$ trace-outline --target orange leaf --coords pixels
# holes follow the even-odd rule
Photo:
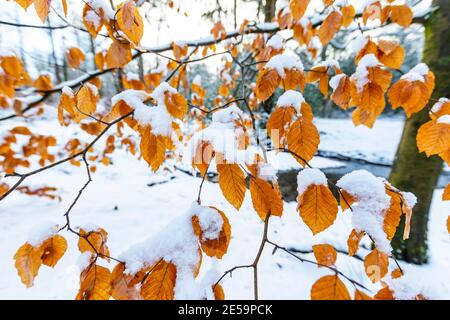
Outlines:
[[[26,10],[33,2],[33,0],[15,0],[15,2],[19,4],[22,8]]]
[[[271,183],[262,179],[251,176],[249,188],[254,209],[258,214],[263,221],[264,221],[268,213],[275,216],[281,216],[283,211],[283,203],[281,194],[278,185],[275,183]]]
[[[215,300],[225,300],[225,296],[223,288],[220,284],[218,284],[213,287],[213,291]]]
[[[335,264],[337,257],[337,252],[334,247],[328,244],[321,244],[317,245],[313,245],[313,252],[316,259],[319,264],[327,266],[331,266]]]
[[[445,201],[450,201],[450,184],[448,184],[445,188],[442,196],[442,200]]]
[[[101,7],[99,11],[100,12],[98,12],[91,8],[91,6],[87,4],[83,7],[82,18],[83,22],[87,30],[93,38],[95,38],[103,26],[104,24],[103,14],[103,10]],[[98,22],[93,22],[93,21],[97,21]]]
[[[393,296],[393,292],[391,291],[389,287],[385,287],[381,289],[380,289],[374,297],[375,300],[395,300]]]
[[[120,7],[116,16],[118,25],[121,31],[123,31],[125,35],[129,40],[135,44],[139,43],[143,36],[144,31],[144,27],[142,18],[138,10],[135,6],[133,1],[128,0]]]
[[[125,267],[122,263],[118,263],[113,270],[111,276],[111,284],[112,288],[111,295],[114,299],[119,300],[133,300],[142,299],[139,292],[135,287],[132,282],[134,277],[130,275],[125,274]]]
[[[256,97],[260,100],[265,101],[271,96],[278,86],[280,84],[281,78],[278,73],[275,69],[263,69],[259,74],[256,83]]]
[[[294,17],[295,20],[298,20],[302,18],[309,4],[310,0],[291,0],[289,4],[290,9],[293,17]]]
[[[42,23],[44,23],[49,13],[50,7],[50,0],[33,0],[36,12],[40,19],[41,19]]]
[[[203,176],[206,172],[213,156],[213,150],[212,145],[207,142],[203,141],[201,141],[196,147],[194,156],[192,160],[192,166],[197,168]]]
[[[387,190],[386,189],[386,193],[391,197],[390,205],[385,214],[383,227],[388,239],[392,240],[399,224],[402,213],[402,209],[401,202],[402,204],[402,199],[397,193]]]
[[[22,281],[27,287],[31,287],[34,283],[34,279],[37,275],[42,262],[41,258],[42,252],[41,248],[36,248],[28,243],[23,244],[14,255],[15,262],[15,266]]]
[[[359,248],[359,244],[362,238],[364,237],[365,233],[364,231],[358,232],[354,229],[353,229],[347,241],[348,249],[349,253],[348,251],[349,256],[354,256],[357,252]]]
[[[167,111],[174,117],[181,119],[184,117],[187,111],[187,102],[183,95],[179,93],[171,94],[167,91],[165,94],[165,104],[167,108]]]
[[[10,132],[14,134],[27,135],[32,135],[32,133],[27,127],[21,126],[17,126],[10,130]]]
[[[417,145],[420,152],[425,152],[428,157],[432,155],[443,153],[450,149],[450,125],[445,123],[438,123],[435,119],[427,122],[420,127],[418,131],[417,138]]]
[[[286,143],[287,130],[295,115],[296,115],[296,111],[294,107],[278,107],[271,113],[267,122],[267,131],[270,137],[276,148],[284,147]]]
[[[81,62],[85,60],[85,56],[83,52],[78,48],[74,47],[67,49],[66,56],[68,64],[71,68],[77,68],[80,66]]]
[[[354,300],[373,300],[373,298],[372,298],[363,292],[357,289],[355,289],[354,298]]]
[[[245,176],[238,164],[217,164],[217,168],[219,184],[220,187],[224,196],[230,204],[232,204],[238,211],[241,206],[245,196],[246,186]]]
[[[308,120],[304,118],[301,118],[292,123],[288,131],[287,136],[287,141],[290,151],[294,152],[297,156],[293,157],[303,166],[312,159],[316,152],[317,151],[320,140],[319,132],[311,120]]]
[[[430,93],[426,84],[421,81],[417,81],[411,82],[405,79],[401,79],[396,83],[392,86],[388,92],[388,98],[394,110],[401,106],[405,111],[405,112],[409,118],[413,113],[418,112],[424,108],[427,104],[430,97]]]
[[[379,249],[374,249],[366,256],[364,261],[365,271],[370,280],[374,283],[382,279],[388,272],[388,265],[389,263],[387,254],[378,250]]]
[[[85,230],[81,229],[79,231],[80,235],[78,243],[78,247],[81,253],[87,252],[91,252],[95,254],[98,253],[105,256],[109,256],[109,250],[106,244],[107,240],[107,232],[102,228],[98,228],[97,230],[93,231],[86,232]]]
[[[339,278],[337,275],[327,275],[317,280],[313,285],[311,289],[311,300],[351,300],[350,295],[345,285]]]
[[[159,135],[154,135],[151,131],[150,126],[147,126],[140,130],[141,136],[140,148],[142,156],[146,162],[150,165],[153,171],[156,172],[164,161],[166,156],[167,141],[168,139],[167,137]]]
[[[225,39],[226,35],[226,32],[220,20],[217,22],[216,22],[211,30],[211,32],[213,35],[215,40],[221,39]]]
[[[162,260],[154,267],[152,271],[147,277],[142,285],[141,289],[141,293],[142,297],[146,300],[174,300],[174,289],[176,281],[177,270],[175,265],[169,262]]]
[[[343,27],[347,27],[352,23],[355,16],[355,10],[352,4],[347,6],[341,7],[342,20],[342,25]]]
[[[88,117],[90,115],[94,114],[96,110],[96,106],[98,98],[98,93],[95,86],[88,84],[84,84],[78,92],[76,96],[76,100],[75,115],[74,120],[77,122]]]
[[[341,13],[334,11],[328,15],[322,23],[318,30],[317,34],[323,45],[327,44],[327,43],[333,39],[334,35],[338,32],[341,27],[343,22],[343,18],[341,14]]]
[[[96,263],[92,263],[80,274],[80,288],[75,300],[109,300],[111,293],[111,275],[109,269],[95,264]]]
[[[400,25],[400,26],[407,27],[412,23],[413,16],[413,12],[409,6],[405,5],[393,5],[395,6],[390,6],[390,17],[392,21]]]
[[[131,55],[131,48],[129,44],[123,43],[117,41],[113,41],[106,54],[105,58],[108,68],[119,68],[124,67],[127,63],[131,61],[132,56]]]
[[[42,74],[33,82],[33,86],[38,90],[44,91],[49,90],[53,88],[53,84],[50,76],[46,74]]]
[[[307,188],[303,194],[299,194],[297,199],[298,201],[298,205],[297,209],[299,212],[301,217],[315,235],[331,226],[336,218],[338,210],[337,202],[327,185],[316,185],[312,184]]]
[[[41,260],[42,258],[42,263],[48,266],[53,268],[64,254],[67,248],[67,242],[65,238],[59,235],[54,235],[53,237],[49,238],[42,243],[39,248],[42,252]]]

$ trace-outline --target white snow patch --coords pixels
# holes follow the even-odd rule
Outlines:
[[[374,241],[376,246],[379,250],[389,254],[392,250],[388,239],[383,227],[384,223],[385,212],[389,207],[391,199],[386,193],[384,183],[384,179],[376,177],[371,173],[365,170],[357,170],[343,176],[337,183],[337,186],[341,188],[354,197],[357,201],[352,206],[352,222],[353,226],[358,232],[365,231],[371,236]]]
[[[276,105],[279,107],[294,107],[299,113],[302,103],[306,102],[305,101],[303,95],[299,92],[294,90],[288,90],[282,94],[278,99]]]
[[[285,76],[285,69],[289,70],[294,68],[300,71],[304,71],[303,65],[298,56],[296,56],[289,54],[281,54],[273,56],[264,67],[271,69],[275,69],[282,78],[286,77]]]
[[[401,79],[404,79],[412,82],[417,81],[425,82],[425,78],[424,77],[428,74],[429,70],[428,66],[424,63],[420,63],[413,68],[407,73],[402,76]]]
[[[442,116],[437,119],[437,123],[448,124],[450,124],[450,115],[444,115]]]
[[[297,190],[299,195],[302,195],[310,185],[327,185],[327,179],[324,173],[318,169],[314,168],[306,168],[299,172],[298,176],[297,177]]]
[[[34,226],[32,232],[29,234],[27,242],[31,245],[35,247],[39,246],[42,243],[47,239],[55,235],[58,231],[58,225],[53,222],[49,221],[41,223],[37,226]]]

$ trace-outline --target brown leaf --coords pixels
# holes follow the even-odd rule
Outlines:
[[[147,277],[142,285],[141,289],[141,293],[142,297],[146,300],[174,300],[174,289],[176,281],[177,272],[177,268],[173,263],[162,260],[154,267],[151,272]]]
[[[313,285],[311,289],[311,300],[351,300],[350,295],[345,285],[339,278],[337,275],[327,275],[317,280]]]
[[[182,120],[184,117],[187,111],[187,102],[184,96],[179,93],[172,94],[166,91],[165,95],[165,99],[164,99],[167,110],[173,117],[178,118]]]
[[[112,288],[111,295],[114,299],[119,300],[138,300],[142,299],[139,292],[136,288],[132,282],[134,277],[130,275],[125,274],[125,267],[122,263],[118,263],[113,270],[111,276],[111,284]]]
[[[80,236],[78,242],[78,247],[81,253],[88,251],[94,254],[98,253],[105,256],[109,256],[109,250],[106,244],[107,240],[107,232],[102,228],[98,228],[97,230],[93,231],[86,232],[85,230],[81,229],[79,230]]]
[[[293,122],[290,127],[287,134],[287,140],[288,146],[290,151],[294,152],[297,156],[293,155],[296,160],[303,166],[306,165],[305,161],[308,162],[312,159],[316,152],[318,148],[320,142],[320,138],[319,133],[312,121],[302,118]]]
[[[358,232],[354,229],[353,229],[349,236],[348,240],[347,241],[348,249],[349,253],[348,251],[349,256],[354,256],[357,252],[359,248],[359,244],[362,238],[364,237],[365,233],[364,231]]]
[[[71,68],[77,68],[80,66],[81,62],[85,60],[85,56],[83,52],[78,48],[74,47],[72,47],[67,50],[66,55],[67,60],[68,64]]]
[[[450,147],[450,125],[445,123],[438,123],[435,119],[427,122],[420,127],[418,131],[417,138],[417,145],[420,152],[425,152],[428,157],[432,155],[439,154],[447,151]]]
[[[223,288],[220,284],[216,284],[218,285],[213,286],[213,291],[215,300],[225,300],[225,296]]]
[[[374,297],[375,300],[395,300],[392,292],[389,287],[385,287],[381,289],[380,289]]]
[[[144,30],[144,26],[142,18],[138,10],[135,6],[133,1],[128,0],[120,7],[116,16],[118,25],[120,29],[131,42],[135,44],[139,43],[143,36]]]
[[[106,54],[105,58],[108,68],[119,68],[123,67],[130,62],[132,58],[131,53],[131,48],[129,44],[123,43],[117,41],[113,41]]]
[[[364,264],[366,273],[370,280],[374,283],[380,281],[388,272],[388,265],[389,263],[387,254],[378,250],[379,249],[374,249],[365,257]]]
[[[241,206],[243,202],[245,196],[246,186],[245,176],[238,164],[217,164],[217,168],[219,184],[220,187],[224,196],[230,204],[232,204],[238,211]]]
[[[373,298],[361,291],[357,289],[355,289],[354,298],[354,300],[373,300]]]
[[[14,256],[15,262],[15,266],[22,281],[27,287],[31,287],[34,283],[34,279],[37,275],[42,262],[41,258],[42,254],[42,249],[33,247],[30,243],[26,243],[20,247]]]
[[[331,226],[336,218],[338,210],[338,206],[337,202],[327,185],[310,185],[303,194],[298,195],[298,205],[297,209],[299,212],[302,219],[312,231],[314,235],[326,229]]]
[[[295,20],[298,20],[302,18],[309,4],[310,0],[291,0],[289,3],[290,10]]]
[[[337,252],[334,247],[328,244],[321,244],[317,245],[312,245],[314,255],[317,261],[320,265],[331,266],[335,264],[337,257]]]
[[[38,250],[41,250],[42,254],[41,259],[42,259],[42,263],[48,266],[53,268],[64,254],[67,249],[67,242],[65,238],[59,235],[55,235],[52,237],[47,239],[40,245]]]
[[[281,193],[277,184],[273,182],[271,183],[262,179],[251,176],[249,188],[251,196],[253,206],[255,210],[263,221],[266,219],[267,213],[276,216],[281,216],[283,212],[283,202],[282,198]]]
[[[49,13],[50,7],[50,0],[33,0],[36,12],[42,22],[43,23],[44,23]]]
[[[338,32],[341,27],[343,22],[343,18],[341,14],[337,11],[333,11],[328,15],[322,23],[317,33],[317,34],[323,45],[325,45],[330,41],[333,39],[334,35]]]
[[[109,269],[95,264],[96,263],[92,263],[80,274],[80,288],[75,300],[109,300],[111,293],[111,275]]]
[[[445,201],[450,201],[450,184],[448,184],[445,188],[442,196],[442,200]]]
[[[256,97],[260,100],[264,101],[268,99],[273,93],[280,83],[281,79],[278,73],[275,69],[263,69],[259,74],[256,83]]]
[[[150,165],[153,171],[156,172],[164,161],[166,156],[167,140],[169,138],[159,135],[154,135],[151,131],[150,125],[140,130],[141,136],[140,148],[142,156],[146,162]]]

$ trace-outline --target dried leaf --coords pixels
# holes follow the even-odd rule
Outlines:
[[[67,242],[65,238],[59,235],[54,235],[53,237],[49,238],[42,243],[39,247],[42,253],[41,260],[42,258],[42,263],[48,266],[53,268],[64,254],[67,248]]]
[[[389,263],[387,254],[378,250],[379,249],[374,249],[366,256],[364,261],[365,271],[370,280],[375,283],[381,280],[388,272],[388,265]]]
[[[142,285],[141,289],[141,293],[142,297],[146,300],[174,300],[174,289],[176,281],[177,271],[176,267],[173,263],[162,260],[163,261],[158,262],[156,266],[154,266],[151,272],[147,277]]]
[[[230,204],[232,204],[238,211],[241,206],[243,202],[245,196],[246,186],[245,176],[238,164],[217,164],[217,168],[219,184],[220,187],[224,196]]]
[[[328,244],[321,244],[317,245],[312,245],[314,255],[316,259],[316,260],[319,264],[327,266],[331,266],[335,264],[337,257],[337,252],[334,247]]]
[[[311,289],[311,300],[351,300],[350,295],[345,285],[339,278],[337,275],[327,275],[317,280],[313,285]]]
[[[111,293],[111,275],[109,269],[95,264],[96,263],[92,263],[80,274],[80,288],[75,300],[109,300]]]
[[[296,160],[303,166],[312,159],[316,152],[317,151],[320,140],[319,132],[311,120],[307,120],[304,117],[293,122],[290,127],[287,134],[287,140],[288,146],[290,151],[294,152],[297,156],[293,155]]]
[[[27,287],[31,287],[34,283],[34,279],[37,275],[42,262],[41,258],[42,254],[42,249],[33,247],[30,243],[26,243],[20,247],[14,256],[15,262],[15,266],[22,281]]]
[[[338,206],[337,202],[327,185],[310,185],[303,194],[300,194],[297,199],[298,201],[298,205],[297,209],[299,212],[301,217],[314,234],[316,234],[326,229],[331,226],[336,218],[338,210]]]

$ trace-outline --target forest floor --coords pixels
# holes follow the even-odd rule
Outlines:
[[[133,244],[141,242],[155,234],[172,220],[185,213],[197,196],[200,179],[179,171],[152,174],[146,163],[123,151],[117,150],[114,155],[114,163],[107,167],[99,166],[93,176],[93,181],[84,192],[71,213],[72,226],[95,224],[108,231],[108,244],[112,257],[117,257]],[[73,299],[77,292],[79,277],[77,239],[75,235],[62,232],[68,241],[68,250],[55,268],[41,267],[33,288],[27,288],[21,283],[14,266],[13,254],[27,239],[33,228],[49,220],[64,225],[63,215],[86,180],[85,168],[65,164],[26,179],[26,185],[32,186],[49,185],[59,188],[57,192],[62,198],[62,202],[22,194],[15,192],[0,203],[0,299]],[[373,160],[392,161],[402,129],[402,120],[378,120],[373,130],[361,127],[355,128],[348,119],[324,120],[318,119],[317,124],[321,132],[321,149]],[[260,299],[310,299],[310,287],[320,276],[331,273],[327,269],[301,262],[279,250],[274,253],[272,247],[266,246],[258,268]],[[450,238],[446,229],[446,220],[450,210],[450,202],[441,202],[442,189],[435,189],[429,225],[429,265],[418,266],[401,263],[402,267],[413,281],[412,286],[422,286],[436,298],[450,298]],[[226,213],[232,226],[232,237],[228,252],[218,264],[221,272],[238,265],[252,263],[260,243],[264,224],[253,209],[248,191],[240,212],[236,211],[223,197],[218,184],[206,182],[202,194],[202,204],[215,206]],[[342,250],[347,251],[346,241],[351,229],[351,212],[339,212],[337,220],[332,227],[314,237],[297,213],[295,202],[284,203],[284,213],[281,218],[275,217],[270,220],[269,238],[281,246],[310,251],[312,244],[329,243]],[[253,277],[251,269],[241,269],[222,281],[227,299],[253,299]],[[365,274],[362,261],[339,253],[337,267],[351,278],[360,282],[369,288],[372,296],[380,285],[372,285]],[[35,122],[27,125],[34,132],[55,135],[60,142],[74,137],[74,132],[59,126],[55,120],[44,122]],[[312,164],[319,167],[340,166],[339,162],[316,157]],[[279,168],[296,167],[295,163],[286,156],[281,159]],[[204,257],[200,277],[213,265],[211,259]],[[364,242],[358,253],[362,257],[368,253],[369,242]],[[314,260],[313,254],[298,254],[303,257]],[[355,291],[351,284],[345,281],[350,291]],[[394,269],[396,265],[391,261],[390,268]],[[116,263],[110,262],[111,269]]]

